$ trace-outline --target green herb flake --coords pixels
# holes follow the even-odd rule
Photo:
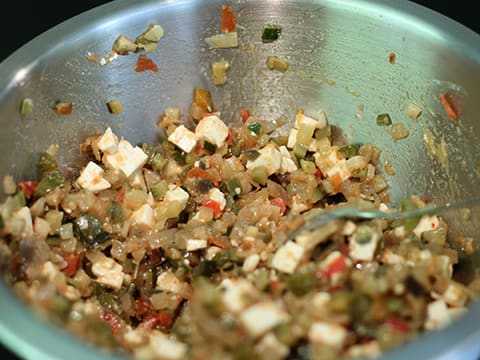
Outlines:
[[[377,125],[382,126],[388,126],[392,124],[392,121],[389,114],[385,113],[383,114],[379,114],[376,119]]]
[[[278,40],[281,34],[281,30],[282,30],[281,26],[277,25],[267,24],[263,26],[262,35],[262,42],[265,43],[270,43],[275,41]]]

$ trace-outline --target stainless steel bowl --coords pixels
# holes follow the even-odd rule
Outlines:
[[[282,1],[198,1],[118,0],[82,14],[48,31],[15,52],[0,65],[0,152],[0,175],[11,174],[17,179],[32,177],[36,155],[52,143],[60,144],[61,162],[65,165],[80,160],[78,146],[83,138],[108,125],[131,142],[153,142],[159,134],[155,121],[167,105],[178,105],[187,115],[194,85],[212,89],[215,103],[230,123],[239,123],[238,110],[246,106],[265,119],[292,118],[297,109],[302,108],[309,114],[324,109],[331,123],[343,129],[343,135],[353,142],[371,142],[383,149],[381,160],[390,162],[396,174],[388,177],[393,204],[410,194],[441,202],[476,195],[479,184],[480,154],[479,136],[480,36],[451,20],[407,1],[328,0]],[[38,319],[16,300],[4,285],[0,283],[0,340],[25,358],[100,359],[103,355]],[[416,341],[385,355],[389,359],[421,358],[426,359],[473,359],[480,351],[480,306],[473,304],[467,316],[444,330],[422,336]],[[103,67],[86,59],[89,53],[104,56],[120,33],[134,38],[151,23],[160,23],[166,32],[156,52],[150,55],[160,67],[158,73],[137,73],[133,70],[137,57],[132,55],[119,58]],[[220,9],[225,2],[233,5],[238,17],[241,45],[239,49],[211,50],[203,39],[219,31]],[[376,125],[375,116],[387,112],[395,123],[403,123],[410,131],[409,138],[393,142],[389,131]],[[231,63],[228,83],[221,87],[213,86],[210,77],[210,63],[223,57]],[[283,29],[281,41],[266,45],[260,44],[260,30],[265,23],[278,23]],[[461,110],[460,120],[453,121],[447,118],[437,96],[449,91]],[[263,59],[273,54],[286,58],[292,68],[284,75],[266,70]],[[443,165],[428,150],[423,137],[429,131],[437,145],[443,141],[448,152],[448,162]],[[462,230],[467,235],[477,234],[480,221],[475,210],[469,224],[463,224],[455,214],[451,216],[452,231]],[[73,101],[74,110],[71,116],[58,116],[51,109],[57,100]],[[112,98],[120,98],[126,110],[119,117],[109,113],[105,103]],[[19,104],[24,97],[34,99],[34,113],[24,117],[19,114]],[[406,108],[411,101],[425,109],[418,121],[407,118]],[[388,62],[391,51],[396,55],[395,64]]]

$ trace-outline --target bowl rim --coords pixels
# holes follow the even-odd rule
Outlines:
[[[104,353],[67,334],[57,326],[43,321],[21,304],[4,283],[0,280],[0,308],[2,312],[0,319],[0,341],[13,352],[26,359],[83,359],[87,358],[95,360],[123,358]],[[153,7],[174,6],[196,2],[200,0],[182,0],[173,2],[168,0],[115,0],[89,10],[61,23],[32,39],[6,58],[0,64],[0,102],[39,61],[39,57],[57,51],[73,36],[80,36],[87,28],[94,29],[104,27],[106,21],[127,16],[134,10],[145,10]],[[438,39],[448,41],[454,40],[458,50],[473,61],[480,63],[480,35],[469,28],[435,11],[406,0],[306,0],[303,3],[321,3],[327,6],[348,7],[353,5],[362,11],[382,11],[385,15],[397,18],[420,25]],[[468,316],[462,321],[457,321],[445,329],[425,334],[415,341],[406,344],[384,355],[385,359],[403,359],[407,358],[440,359],[476,358],[480,352],[480,331],[476,319],[480,319],[480,304],[474,302],[469,309]]]

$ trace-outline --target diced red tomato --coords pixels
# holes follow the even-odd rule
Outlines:
[[[61,270],[66,276],[71,277],[75,275],[78,269],[80,262],[81,258],[81,254],[68,254],[70,255],[64,257],[64,259],[67,263],[65,267]]]
[[[124,201],[126,191],[126,187],[124,186],[122,186],[119,191],[118,202],[118,203],[122,204]]]
[[[342,256],[339,256],[330,264],[329,265],[325,272],[328,277],[330,277],[335,274],[338,273],[345,271],[347,267],[346,261],[346,257],[344,255],[340,255]]]
[[[241,109],[240,112],[239,111],[242,121],[243,122],[245,123],[251,115],[250,110],[248,109]]]
[[[198,167],[194,167],[187,172],[186,176],[187,178],[194,177],[200,178],[207,179],[211,180],[214,185],[218,187],[218,179],[206,170],[203,169]]]
[[[219,203],[216,201],[210,199],[206,199],[202,201],[202,206],[212,209],[213,211],[214,218],[216,218],[221,215],[223,211],[222,210]]]
[[[173,323],[173,315],[167,312],[162,311],[158,311],[158,312],[151,313],[150,315],[146,316],[141,325],[141,326],[146,328],[148,329],[152,329],[156,327],[158,325],[161,327],[166,328],[170,327]]]
[[[287,207],[285,202],[282,198],[278,197],[279,198],[275,198],[270,201],[271,204],[280,208],[280,214],[283,215],[286,211]]]
[[[395,317],[393,317],[386,320],[386,324],[391,327],[396,331],[401,332],[408,332],[409,328],[407,323],[403,320],[399,318]]]
[[[321,168],[317,168],[315,174],[314,173],[315,177],[316,177],[320,179],[324,179],[325,177],[325,176],[321,170],[319,169]]]
[[[149,311],[150,307],[150,303],[142,298],[139,298],[135,300],[135,308],[136,310],[135,315],[136,317],[140,317],[144,315]]]
[[[343,181],[339,173],[337,172],[335,172],[330,178],[331,181],[335,192],[340,192]]]
[[[137,61],[135,69],[136,72],[142,72],[150,70],[151,71],[155,72],[159,71],[157,66],[152,60],[148,58],[144,55],[140,55]]]
[[[389,55],[389,62],[390,64],[394,64],[396,59],[396,56],[394,52],[391,52]]]
[[[223,33],[234,32],[236,29],[236,17],[234,13],[232,8],[229,6],[223,5],[222,8],[221,26],[221,30]]]
[[[459,116],[457,111],[450,98],[447,94],[441,94],[440,93],[439,98],[446,112],[448,117],[453,120],[458,120]]]
[[[109,324],[113,334],[115,335],[119,334],[121,329],[123,325],[123,320],[117,315],[113,313],[106,311],[102,314],[102,319]]]
[[[32,195],[33,194],[38,183],[37,181],[22,181],[18,183],[18,189],[23,192],[25,198],[29,199]]]

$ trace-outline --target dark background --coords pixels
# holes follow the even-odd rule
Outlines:
[[[97,6],[109,2],[105,0],[48,0],[44,1],[34,0],[17,1],[9,2],[7,6],[2,10],[4,21],[0,21],[0,33],[2,39],[0,45],[0,61],[2,61],[17,49],[40,34],[52,27],[82,12]],[[480,33],[480,22],[478,19],[478,12],[474,10],[475,2],[468,0],[415,0],[414,2],[434,10],[451,18],[477,32]],[[5,360],[14,360],[18,359],[6,350],[0,345],[0,359]]]

